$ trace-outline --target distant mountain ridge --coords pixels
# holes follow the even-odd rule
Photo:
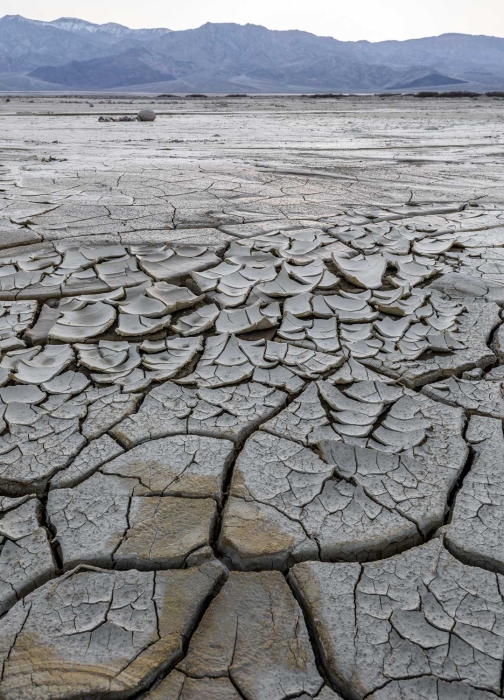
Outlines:
[[[123,25],[115,23],[97,24],[74,18],[63,17],[46,23],[52,26],[81,35],[91,35],[103,41],[107,41],[114,43],[127,37],[142,40],[146,40],[160,36],[170,32],[168,28],[140,29],[131,29]]]
[[[345,42],[300,31],[273,31],[257,25],[218,24],[208,23],[196,29],[172,31],[166,28],[132,29],[116,23],[98,24],[75,18],[65,17],[49,22],[26,19],[18,15],[8,15],[0,19],[0,90],[98,90],[168,92],[370,92],[419,88],[448,89],[457,87],[493,89],[504,88],[504,38],[455,34],[404,41],[367,42]]]

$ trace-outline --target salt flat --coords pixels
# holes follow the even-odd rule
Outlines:
[[[504,291],[503,100],[484,97],[473,99],[256,97],[164,98],[85,96],[0,98],[0,646],[2,698],[139,698],[174,700],[218,699],[481,700],[503,697],[504,627],[504,394]],[[156,122],[99,123],[99,115],[134,115],[145,106],[157,110]]]

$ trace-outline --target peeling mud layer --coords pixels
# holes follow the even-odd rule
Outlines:
[[[504,149],[501,100],[417,100],[413,98],[223,98],[158,100],[156,123],[98,123],[97,115],[138,112],[140,98],[14,98],[0,101],[0,695],[7,700],[142,698],[150,700],[487,700],[504,697],[504,329]]]

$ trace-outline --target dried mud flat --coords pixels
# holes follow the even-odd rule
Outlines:
[[[504,199],[504,102],[487,98],[453,100],[373,97],[336,99],[230,98],[158,100],[156,123],[97,123],[98,114],[134,113],[151,103],[135,98],[14,98],[0,101],[0,693],[2,699],[145,698],[151,700],[337,700],[488,700],[503,697],[504,627]]]

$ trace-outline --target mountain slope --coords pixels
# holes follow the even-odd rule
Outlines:
[[[62,18],[49,22],[39,22],[16,16],[0,18],[0,71],[5,85],[26,84],[30,79],[47,90],[65,87],[85,90],[126,88],[146,85],[154,92],[157,84],[171,83],[170,91],[188,92],[197,91],[305,92],[328,91],[354,92],[458,85],[504,87],[504,38],[453,34],[406,41],[368,42],[345,42],[300,31],[273,31],[257,25],[217,24],[208,23],[196,29],[173,31],[166,29],[131,29],[115,23],[100,25],[73,18]]]
[[[504,39],[498,37],[457,34],[452,33],[439,36],[405,41],[388,41],[375,43],[365,42],[354,42],[352,53],[361,60],[371,63],[385,63],[389,65],[402,66],[414,63],[420,66],[434,66],[439,70],[463,72],[476,68],[501,71],[504,75]]]
[[[109,56],[105,59],[94,59],[87,61],[75,61],[60,67],[47,67],[39,68],[29,74],[30,77],[64,86],[83,89],[95,89],[99,90],[127,85],[138,85],[161,82],[175,79],[172,74],[158,70],[150,65],[150,54],[144,47],[130,49],[118,55]]]
[[[354,58],[348,58],[345,43],[299,31],[276,32],[254,25],[218,24],[206,24],[198,29],[178,32],[171,32],[148,43],[149,57],[144,52],[140,60],[169,78],[183,80],[187,89],[212,91],[217,84],[260,90],[265,82],[269,90],[284,91],[315,90],[352,90],[356,87],[367,90],[380,89],[403,78],[404,70],[378,64],[370,65]],[[99,59],[85,67],[74,62],[59,68],[43,67],[31,73],[33,77],[49,82],[90,89],[100,87],[115,87],[139,84],[136,73],[128,78],[127,71],[121,70],[116,76],[115,71],[124,59],[131,67],[131,53],[120,53],[121,61],[113,61],[108,57]]]
[[[106,55],[109,51],[108,47],[89,36],[85,37],[76,35],[65,30],[18,16],[5,16],[0,21],[0,72],[18,72],[27,71],[45,65],[62,65],[73,60],[79,61]]]
[[[404,81],[391,86],[391,89],[397,90],[402,89],[418,88],[431,87],[429,88],[443,87],[466,84],[466,81],[448,77],[439,73],[434,73],[432,74],[428,74],[419,78]]]

